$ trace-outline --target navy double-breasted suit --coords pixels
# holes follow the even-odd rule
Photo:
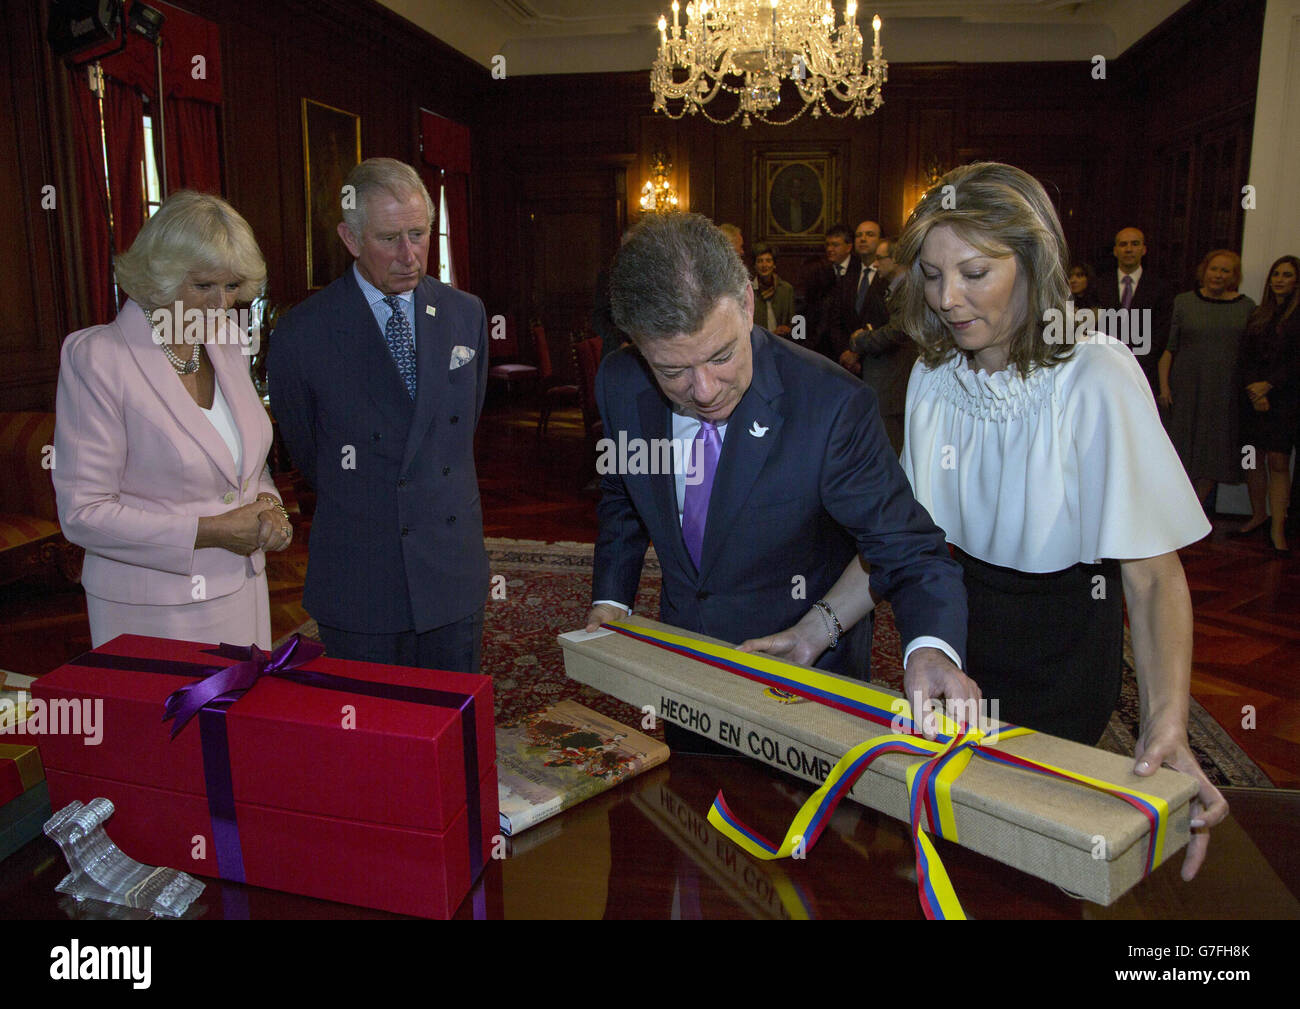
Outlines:
[[[415,290],[414,302],[417,393],[412,401],[351,267],[342,277],[286,315],[271,338],[269,367],[272,407],[293,460],[318,493],[303,602],[317,622],[348,631],[376,634],[431,630],[467,618],[485,604],[489,577],[472,443],[486,392],[488,357],[485,309],[479,299],[425,276]],[[474,357],[452,369],[454,349],[467,347]]]

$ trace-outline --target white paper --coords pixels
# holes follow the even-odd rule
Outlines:
[[[606,636],[615,632],[608,629],[599,629],[593,632],[588,632],[584,630],[576,630],[559,635],[559,639],[575,643],[583,642]]]

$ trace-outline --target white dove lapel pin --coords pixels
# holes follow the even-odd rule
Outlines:
[[[760,426],[759,423],[755,420],[748,432],[752,437],[761,438],[766,434],[769,429],[767,426]]]

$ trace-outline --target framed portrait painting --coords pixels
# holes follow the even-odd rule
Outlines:
[[[779,249],[819,245],[825,230],[839,219],[838,153],[831,151],[769,151],[758,151],[755,156],[756,240]]]
[[[352,260],[337,234],[337,226],[341,218],[340,194],[346,176],[361,160],[359,116],[306,98],[302,103],[305,187],[307,218],[306,236],[307,287],[312,290],[320,289],[339,277]]]

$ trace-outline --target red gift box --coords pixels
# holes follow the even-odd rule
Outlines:
[[[132,859],[314,897],[429,917],[449,917],[489,858],[498,823],[491,678],[483,676],[316,658],[297,668],[263,676],[238,699],[217,698],[172,737],[172,724],[163,722],[164,704],[171,693],[237,661],[212,645],[124,635],[35,681],[34,698],[102,699],[101,744],[88,747],[80,734],[45,735],[40,743],[54,809],[98,796],[110,798],[117,810],[106,826],[109,835]]]

